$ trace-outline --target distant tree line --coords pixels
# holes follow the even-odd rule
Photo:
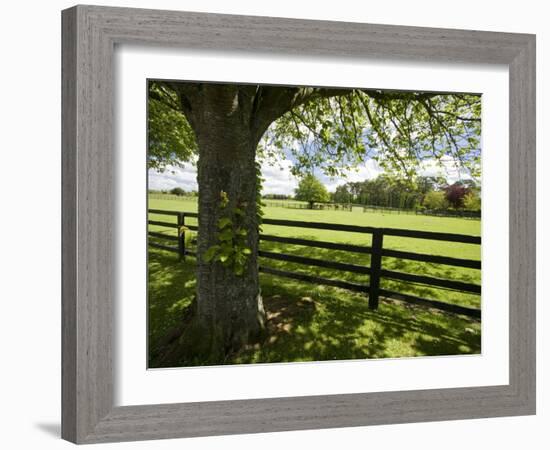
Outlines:
[[[176,187],[169,190],[168,189],[158,190],[150,189],[149,188],[148,193],[153,194],[169,194],[179,196],[185,196],[198,197],[198,192],[195,190],[186,191],[180,187]]]
[[[441,211],[452,209],[459,209],[477,212],[481,210],[481,199],[479,186],[472,180],[458,181],[449,185],[444,178],[423,176],[417,178],[414,182],[395,179],[383,174],[373,179],[356,182],[349,182],[337,187],[335,192],[329,192],[319,179],[311,174],[302,177],[294,196],[286,194],[266,194],[262,198],[274,200],[286,200],[293,199],[307,202],[311,209],[315,203],[324,203],[328,202],[403,209],[423,209]],[[199,196],[196,190],[186,191],[178,186],[169,190],[149,190],[149,193],[156,193],[195,197]]]
[[[383,174],[374,179],[357,182],[349,182],[336,188],[335,192],[330,194],[331,200],[336,203],[347,203],[403,209],[428,209],[432,210],[463,209],[474,211],[481,211],[480,189],[473,180],[458,181],[449,185],[443,177],[418,177],[415,182],[396,180]]]
[[[272,200],[288,200],[293,198],[293,196],[292,195],[282,194],[267,194],[263,195],[264,200],[265,199]]]

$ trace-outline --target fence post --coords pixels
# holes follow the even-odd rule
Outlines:
[[[383,240],[383,229],[376,229],[372,234],[371,256],[369,298],[369,309],[375,310],[378,308],[379,298],[380,275],[381,271],[381,263]]]
[[[185,231],[180,229],[185,225],[185,213],[184,213],[179,212],[177,217],[178,227],[178,251],[180,258],[181,259],[185,260]]]

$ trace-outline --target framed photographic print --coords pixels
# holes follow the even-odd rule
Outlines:
[[[63,10],[63,438],[79,443],[184,437],[530,414],[535,413],[535,79],[535,38],[531,35],[85,6]]]

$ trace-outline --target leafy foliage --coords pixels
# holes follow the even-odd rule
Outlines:
[[[238,94],[243,90],[243,97],[256,93],[254,105],[263,105],[276,111],[266,119],[267,126],[258,148],[258,156],[262,159],[274,160],[289,150],[295,162],[292,168],[294,175],[303,176],[317,167],[330,177],[340,176],[360,163],[370,159],[376,160],[381,167],[398,178],[414,180],[423,162],[452,163],[471,177],[478,178],[480,174],[481,96],[473,94],[444,94],[416,92],[387,91],[367,89],[291,88],[284,87],[237,85]],[[197,152],[197,144],[189,116],[191,109],[187,105],[187,92],[201,89],[202,83],[175,83],[152,81],[149,86],[149,167],[163,171],[168,165],[177,166],[192,160]]]
[[[449,204],[446,198],[445,192],[441,191],[430,191],[426,196],[423,203],[426,208],[434,210],[442,210],[448,208]]]
[[[272,149],[265,153],[270,156],[289,148],[296,162],[293,168],[295,176],[319,167],[328,176],[340,176],[361,162],[373,158],[383,168],[398,178],[414,180],[419,169],[424,161],[444,162],[450,160],[473,177],[480,177],[480,155],[481,99],[478,95],[458,94],[439,94],[352,89],[345,93],[315,99],[289,111],[273,123],[264,139],[264,148]]]
[[[175,195],[182,196],[186,194],[186,193],[183,189],[179,187],[176,187],[170,190],[170,194]]]
[[[197,151],[197,146],[194,131],[178,105],[178,99],[174,92],[157,82],[150,82],[148,102],[148,167],[162,172],[169,166],[182,167],[184,162],[191,162]]]
[[[433,190],[439,190],[447,185],[446,179],[442,177],[428,176],[418,176],[415,182],[414,187],[416,191],[424,196],[429,192]]]
[[[260,232],[261,230],[261,225],[263,220],[265,203],[262,200],[262,194],[261,196],[262,189],[262,185],[265,180],[262,176],[261,165],[262,164],[258,161],[255,162],[256,180],[256,205],[257,223]]]
[[[218,230],[217,235],[217,243],[208,248],[204,255],[205,262],[218,262],[224,266],[229,268],[237,275],[243,275],[248,258],[252,252],[247,245],[247,238],[248,232],[243,224],[243,220],[245,213],[241,206],[230,208],[228,194],[221,190],[220,197],[220,207],[224,211],[224,215],[218,220],[217,226]]]
[[[393,178],[383,174],[373,179],[360,182],[349,182],[343,185],[337,187],[335,192],[332,196],[333,200],[338,203],[346,203],[346,202],[366,205],[390,207],[413,209],[421,200],[422,194],[416,183],[409,182]]]
[[[312,174],[306,174],[300,181],[298,187],[295,191],[295,200],[307,201],[311,206],[316,202],[328,202],[330,199],[329,193],[323,184]]]
[[[464,199],[470,191],[468,187],[462,183],[457,182],[445,188],[445,196],[448,202],[455,208],[460,208],[464,207]]]
[[[476,211],[480,211],[481,209],[481,198],[478,193],[474,192],[475,191],[470,191],[464,198],[463,202],[464,204],[464,208],[468,210]]]
[[[375,178],[356,182],[351,182],[341,185],[336,188],[335,192],[331,194],[331,199],[337,203],[352,203],[365,205],[407,209],[414,209],[423,203],[424,199],[428,193],[435,190],[439,190],[446,186],[446,180],[440,177],[420,176],[413,181],[405,180],[389,176],[386,174],[382,174]]]

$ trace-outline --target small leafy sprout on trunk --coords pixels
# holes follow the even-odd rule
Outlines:
[[[256,210],[258,227],[260,232],[262,231],[261,225],[263,221],[264,212],[262,207],[266,206],[262,199],[262,185],[265,180],[262,176],[261,165],[258,161],[255,162],[256,170],[256,180],[257,184],[256,203]]]
[[[205,252],[204,259],[207,262],[217,262],[232,270],[235,275],[239,276],[243,275],[249,255],[253,252],[247,245],[247,237],[248,233],[244,226],[245,212],[243,208],[247,206],[244,202],[235,207],[229,209],[229,199],[226,192],[221,191],[220,196],[220,206],[224,213],[218,220],[217,226],[218,232],[216,233],[217,243],[213,245]]]

